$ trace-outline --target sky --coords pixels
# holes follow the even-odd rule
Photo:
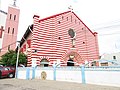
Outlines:
[[[73,10],[82,21],[93,31],[99,32],[98,33],[98,37],[100,54],[118,52],[120,52],[120,14],[119,10],[120,6],[120,0],[15,0],[17,1],[16,4],[19,8],[20,10],[20,14],[18,34],[18,40],[20,40],[25,32],[28,26],[32,24],[33,22],[33,15],[39,15],[41,19],[49,16],[67,11],[68,11],[68,7],[71,5],[73,9]],[[1,9],[7,12],[8,5],[13,4],[13,0],[1,0]]]

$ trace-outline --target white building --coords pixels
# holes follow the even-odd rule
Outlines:
[[[101,62],[103,65],[107,65],[107,64],[110,65],[113,64],[113,62],[115,62],[118,63],[120,65],[120,52],[112,53],[111,54],[105,54],[101,57],[101,61],[103,61],[103,62]],[[112,61],[113,61],[113,62]]]
[[[4,28],[2,29],[5,30],[5,25],[6,21],[7,13],[3,11],[0,9],[0,29]],[[2,48],[2,40],[3,38],[0,38],[0,48]],[[3,33],[2,31],[3,34],[1,34],[2,36],[0,37],[3,37],[4,34],[4,31]]]

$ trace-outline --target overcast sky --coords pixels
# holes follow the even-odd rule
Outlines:
[[[20,15],[19,30],[18,39],[19,41],[22,37],[28,26],[28,25],[32,24],[33,18],[32,18],[34,14],[39,15],[41,19],[52,15],[67,11],[69,6],[72,5],[73,9],[73,10],[84,23],[93,31],[97,31],[99,34],[99,40],[100,54],[109,53],[120,51],[120,45],[119,41],[120,41],[120,20],[120,11],[119,13],[120,5],[120,0],[17,0],[16,4],[20,9]],[[7,8],[9,4],[13,4],[13,0],[1,0],[1,9],[7,12]],[[116,33],[118,34],[113,34]]]

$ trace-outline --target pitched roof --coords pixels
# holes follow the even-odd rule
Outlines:
[[[27,37],[31,32],[32,29],[33,31],[33,24],[31,25],[29,25],[25,33],[20,41],[20,47],[22,45]],[[30,29],[31,29],[31,30],[30,31]]]

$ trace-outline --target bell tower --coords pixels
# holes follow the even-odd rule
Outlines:
[[[15,50],[16,46],[17,37],[18,31],[19,17],[20,11],[18,7],[16,5],[16,0],[14,0],[14,1],[13,5],[12,5],[8,7],[8,11],[5,25],[5,29],[3,39],[1,52],[2,56],[4,54],[9,50]]]

